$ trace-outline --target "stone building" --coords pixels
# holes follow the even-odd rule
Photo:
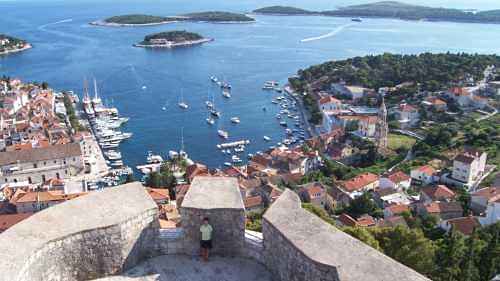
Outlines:
[[[84,165],[82,154],[82,149],[80,143],[68,143],[70,144],[55,145],[42,148],[4,152],[0,152],[0,183],[17,182],[42,183],[52,178],[62,179],[71,177],[83,171]]]

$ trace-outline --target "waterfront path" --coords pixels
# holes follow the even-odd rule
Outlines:
[[[297,97],[299,94],[294,91],[289,85],[284,86],[284,91],[292,98],[296,101],[299,106],[299,109],[307,131],[308,131],[311,137],[315,137],[315,136],[319,135],[315,128],[310,124],[309,119],[310,117],[308,111],[306,110],[302,99]]]

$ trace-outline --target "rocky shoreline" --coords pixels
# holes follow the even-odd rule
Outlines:
[[[30,49],[33,47],[31,44],[26,44],[23,48],[17,49],[7,50],[3,52],[0,52],[0,55],[6,55],[14,53],[22,52]]]
[[[186,41],[177,43],[165,44],[142,44],[138,43],[133,45],[134,47],[149,48],[171,48],[184,47],[198,45],[210,42],[215,40],[212,38],[203,38],[203,39],[191,41]]]

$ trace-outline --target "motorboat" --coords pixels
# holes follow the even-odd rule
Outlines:
[[[163,158],[159,155],[155,155],[151,152],[153,151],[148,151],[147,159],[147,163],[150,164],[157,163],[161,163],[163,162]]]
[[[232,123],[237,124],[241,123],[240,122],[240,121],[239,117],[233,117],[230,119]]]
[[[227,139],[229,137],[229,133],[228,132],[221,129],[218,130],[218,135],[222,138]]]
[[[263,137],[265,141],[271,141],[271,137],[265,136]]]

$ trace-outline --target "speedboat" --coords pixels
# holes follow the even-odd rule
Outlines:
[[[212,108],[213,108],[213,103],[210,101],[206,101],[205,103],[208,109],[209,107],[209,109]]]
[[[222,92],[222,95],[226,98],[231,98],[231,96],[230,92],[226,89],[225,88]]]
[[[285,121],[281,121],[280,124],[282,126],[287,127],[287,122]]]
[[[229,133],[228,132],[221,129],[219,130],[218,131],[218,135],[222,138],[227,139],[229,137]]]
[[[208,117],[207,119],[206,117],[206,122],[210,125],[214,125],[215,121],[212,117]]]
[[[271,138],[267,136],[265,136],[263,137],[265,141],[271,141]]]
[[[209,111],[211,112],[210,113],[214,116],[218,118],[221,116],[221,113],[218,111],[214,109],[213,109]]]
[[[232,117],[231,120],[232,123],[239,124],[240,122],[240,121],[239,117]]]
[[[362,19],[358,17],[356,18],[352,18],[351,21],[356,22],[362,22]]]
[[[212,82],[217,83],[218,81],[217,77],[213,76],[211,76],[210,79]]]
[[[150,151],[148,151],[147,160],[147,162],[148,164],[159,163],[163,162],[163,158],[159,155],[155,155]]]
[[[228,167],[232,166],[233,165],[229,162],[224,162],[224,165]]]
[[[188,109],[189,105],[184,102],[181,102],[177,105],[181,108],[184,109]]]

